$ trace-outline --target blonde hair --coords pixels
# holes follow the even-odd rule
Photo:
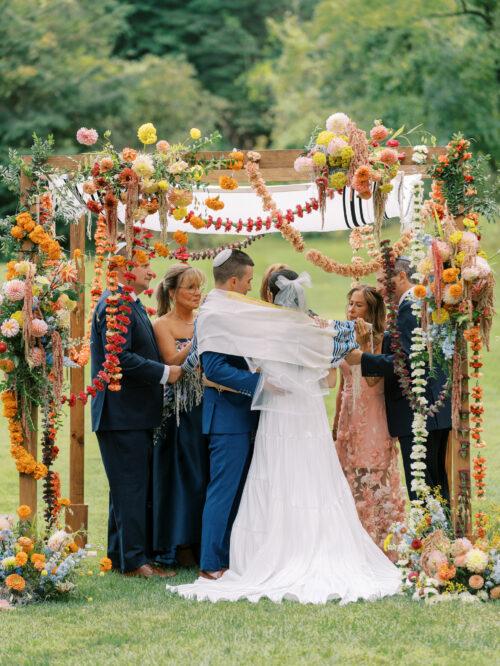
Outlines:
[[[186,264],[178,264],[171,267],[166,273],[159,284],[156,290],[157,310],[157,316],[159,317],[169,312],[172,308],[170,292],[178,289],[185,278],[194,277],[201,287],[205,282],[205,275],[200,269],[192,267]]]
[[[350,298],[353,293],[358,292],[362,293],[367,304],[368,316],[368,323],[371,323],[373,327],[373,333],[377,336],[384,334],[386,326],[386,307],[382,296],[373,286],[361,284],[352,288],[347,295],[347,303],[349,303]]]
[[[260,299],[271,303],[273,301],[269,297],[269,281],[273,273],[287,269],[290,270],[290,268],[288,265],[281,263],[277,263],[269,265],[264,274],[262,280],[260,291]]]

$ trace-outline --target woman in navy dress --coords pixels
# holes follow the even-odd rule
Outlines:
[[[201,537],[201,522],[209,471],[208,443],[202,432],[202,399],[203,391],[201,371],[185,374],[174,387],[169,385],[165,392],[164,409],[161,427],[156,431],[153,466],[153,545],[159,562],[164,563],[195,566]],[[162,358],[165,363],[182,365],[190,351],[194,329],[195,312],[200,304],[205,277],[201,271],[184,264],[171,266],[157,288],[158,317],[153,326],[155,335]]]

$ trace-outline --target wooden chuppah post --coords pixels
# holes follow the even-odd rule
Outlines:
[[[70,410],[70,487],[69,498],[72,505],[66,509],[66,525],[74,532],[80,532],[76,539],[78,544],[83,547],[87,541],[88,519],[88,506],[84,502],[85,438],[85,405],[78,400]],[[80,250],[80,258],[77,263],[78,269],[78,281],[82,287],[76,307],[71,314],[71,326],[70,330],[72,338],[84,338],[85,332],[85,214],[79,218],[77,223],[70,224],[70,253],[73,258],[76,250]],[[85,390],[85,368],[72,368],[70,372],[71,380],[71,393],[77,395]]]

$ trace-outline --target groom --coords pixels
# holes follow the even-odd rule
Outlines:
[[[211,579],[219,578],[229,565],[229,544],[232,525],[236,515],[252,454],[253,436],[257,428],[258,414],[251,411],[251,403],[260,375],[250,372],[245,360],[241,357],[207,351],[201,354],[201,362],[205,376],[210,381],[238,392],[220,391],[214,388],[205,387],[203,405],[203,433],[209,436],[210,466],[210,477],[203,514],[200,565],[200,576]],[[250,291],[254,264],[251,258],[241,250],[223,250],[214,260],[213,273],[216,288],[245,295]]]
[[[96,433],[109,485],[108,556],[112,562],[113,568],[129,576],[150,577],[154,575],[164,577],[170,574],[148,564],[153,555],[150,531],[150,472],[153,443],[153,429],[160,424],[163,401],[163,387],[166,382],[173,383],[181,376],[180,366],[166,366],[162,362],[148,315],[138,296],[147,289],[154,274],[148,264],[134,267],[134,281],[129,280],[131,301],[128,305],[122,298],[126,281],[125,268],[119,265],[114,266],[119,284],[118,304],[123,303],[130,311],[126,313],[129,320],[119,356],[122,376],[120,391],[111,391],[107,386],[92,399],[92,428]],[[102,369],[111,342],[111,333],[107,329],[107,308],[113,298],[112,292],[105,290],[96,307],[91,328],[91,374],[94,381]],[[116,254],[125,256],[124,243]]]

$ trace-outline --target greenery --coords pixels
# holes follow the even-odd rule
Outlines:
[[[361,603],[340,607],[333,603],[323,607],[301,606],[288,602],[278,606],[264,600],[255,606],[247,602],[210,604],[187,601],[166,595],[163,582],[126,579],[110,573],[105,578],[86,576],[77,580],[79,590],[71,600],[1,613],[0,662],[41,666],[72,663],[78,654],[78,663],[136,664],[152,660],[162,663],[222,664],[235,663],[297,664],[301,663],[364,664],[405,664],[415,666],[425,663],[447,666],[462,662],[472,666],[493,663],[496,658],[498,602],[471,606],[454,602],[433,607],[424,606],[401,597],[370,604]],[[256,296],[264,267],[275,261],[287,262],[298,271],[309,270],[315,287],[308,293],[310,306],[321,315],[343,317],[345,295],[351,285],[344,278],[328,275],[307,263],[276,234],[261,241],[250,250],[256,262],[256,277],[253,292]],[[496,320],[492,335],[492,352],[485,354],[484,384],[485,396],[485,440],[489,446],[485,451],[488,465],[487,500],[500,502],[499,466],[500,454],[495,433],[500,432],[500,413],[496,389],[500,382],[500,322]],[[86,459],[85,496],[89,506],[90,542],[102,551],[105,546],[107,517],[107,484],[95,437],[90,433],[90,414],[86,409]],[[18,489],[18,478],[6,444],[6,422],[2,417],[0,426],[0,512],[14,512]],[[337,232],[309,240],[313,245],[343,261],[349,261],[350,253],[346,233]],[[61,471],[63,495],[68,493],[69,447],[69,422],[67,418],[57,441],[61,451],[56,467]],[[500,246],[500,228],[487,225],[484,230],[483,244],[490,256]],[[160,277],[169,262],[157,258],[155,268]],[[195,571],[187,571],[178,576],[181,581],[193,580]],[[333,390],[327,402],[331,417],[335,396]],[[200,262],[200,267],[209,275],[210,262]],[[92,278],[90,262],[87,273],[88,285]],[[26,641],[26,626],[30,626],[30,636]],[[399,229],[393,228],[390,234],[394,238]]]
[[[491,153],[495,166],[499,152],[497,80],[500,67],[494,38],[498,20],[498,0],[380,0],[374,4],[359,0],[261,0],[195,0],[155,2],[151,0],[45,0],[36,4],[28,0],[0,0],[0,164],[6,161],[9,146],[22,153],[30,145],[33,131],[41,137],[53,132],[57,153],[73,153],[80,150],[73,137],[80,126],[111,129],[113,144],[125,146],[135,142],[135,127],[151,120],[159,130],[159,136],[173,142],[184,139],[189,126],[200,127],[205,135],[218,128],[228,148],[301,147],[311,128],[337,109],[350,113],[362,127],[370,128],[374,118],[382,118],[389,127],[422,125],[436,136],[439,144],[446,143],[453,132],[459,130],[477,142],[471,150]],[[0,212],[15,208],[15,199],[0,189]]]

